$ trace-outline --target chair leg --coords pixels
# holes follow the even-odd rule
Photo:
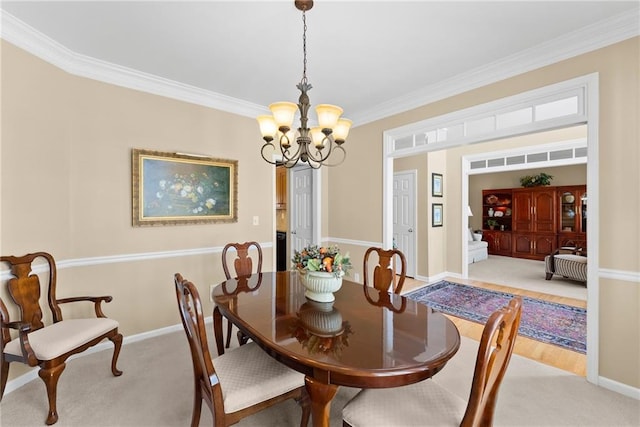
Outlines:
[[[198,427],[199,425],[201,413],[203,396],[202,398],[202,391],[197,381],[195,385],[194,400],[192,416],[191,427]]]
[[[111,369],[114,376],[118,376],[122,375],[122,371],[118,370],[116,366],[119,355],[121,349],[123,338],[122,334],[118,333],[115,337],[109,338],[114,344],[114,353],[112,358]]]
[[[552,278],[553,274],[554,273],[546,273],[545,280],[550,280]]]
[[[9,362],[5,361],[3,357],[1,364],[0,373],[0,401],[2,400],[6,386],[9,369]]]
[[[65,368],[67,364],[63,363],[52,368],[41,368],[38,373],[40,377],[44,382],[46,387],[49,404],[49,412],[46,421],[46,425],[51,425],[57,422],[58,418],[57,407],[56,403],[57,397],[57,383],[62,372]]]
[[[230,347],[231,337],[232,328],[232,324],[231,322],[227,320],[228,328],[226,342],[226,348],[228,348]]]
[[[311,416],[311,404],[309,396],[305,389],[301,397],[297,401],[299,405],[300,405],[302,409],[302,413],[300,427],[307,427]]]

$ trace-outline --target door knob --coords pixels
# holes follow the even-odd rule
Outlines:
[[[407,232],[413,232],[413,229],[411,228],[407,230],[409,231]]]

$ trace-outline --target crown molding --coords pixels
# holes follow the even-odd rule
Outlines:
[[[636,36],[640,35],[640,18],[637,13],[629,12],[612,17],[510,56],[439,82],[419,89],[406,96],[396,98],[351,115],[354,124],[362,125],[416,108],[481,87],[564,60],[611,45]]]
[[[266,107],[210,91],[118,65],[73,52],[61,44],[41,33],[7,12],[0,10],[1,18],[1,38],[23,49],[37,57],[71,74],[123,87],[153,94],[253,118],[268,111]]]
[[[640,35],[640,19],[636,13],[628,12],[591,25],[503,59],[455,76],[432,85],[421,88],[409,95],[396,98],[351,115],[353,122],[359,126],[431,103],[588,52]],[[31,27],[5,11],[0,10],[1,20],[1,38],[58,67],[71,74],[157,95],[216,109],[252,118],[267,111],[266,107],[114,64],[76,53]]]

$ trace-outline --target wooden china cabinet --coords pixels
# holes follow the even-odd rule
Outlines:
[[[530,188],[513,189],[514,200],[513,219],[512,256],[517,257],[536,259],[542,259],[554,251],[557,245],[556,228],[557,209],[556,204],[556,192],[554,187],[536,187]]]
[[[483,240],[488,241],[488,254],[499,255],[541,260],[559,247],[567,246],[578,247],[586,250],[587,239],[586,235],[587,213],[587,192],[586,185],[577,185],[573,186],[551,186],[482,190],[483,208]]]

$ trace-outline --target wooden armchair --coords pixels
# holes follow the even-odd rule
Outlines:
[[[364,389],[343,407],[343,425],[353,427],[362,426],[419,425],[477,427],[491,426],[499,389],[512,354],[519,326],[522,306],[522,297],[515,297],[507,305],[492,314],[485,325],[479,345],[470,395],[465,407],[465,401],[442,387],[433,378],[404,387],[381,389]]]
[[[191,352],[194,376],[194,399],[191,426],[195,427],[199,425],[203,399],[213,414],[213,426],[219,427],[231,425],[266,408],[289,399],[294,399],[302,405],[301,427],[307,426],[311,414],[310,403],[304,384],[304,375],[293,370],[275,360],[254,343],[245,344],[212,360],[210,354],[199,293],[194,285],[176,272],[174,278],[178,307]]]
[[[72,355],[83,352],[106,338],[112,341],[115,347],[111,365],[113,376],[119,376],[123,373],[115,367],[121,347],[123,337],[118,331],[119,322],[105,317],[100,304],[112,301],[112,296],[56,298],[56,267],[54,259],[49,253],[39,252],[19,257],[11,256],[1,256],[0,261],[9,263],[13,277],[7,281],[8,293],[18,307],[21,319],[10,322],[9,313],[4,303],[0,298],[0,312],[2,337],[1,360],[1,380],[0,399],[4,393],[10,362],[20,362],[33,367],[40,366],[39,375],[45,383],[49,404],[49,412],[45,423],[49,425],[54,424],[58,419],[56,403],[58,379],[65,368],[65,361]],[[48,262],[48,302],[54,322],[50,325],[43,324],[43,312],[39,303],[41,289],[39,277],[35,274],[31,274],[33,260],[43,258]],[[93,303],[96,317],[91,318],[63,320],[60,305],[80,301]],[[10,329],[17,331],[17,337],[11,338]]]
[[[256,242],[252,241],[243,243],[230,243],[225,246],[222,253],[222,263],[224,272],[227,280],[233,278],[229,268],[229,262],[227,258],[228,250],[232,248],[236,250],[237,256],[233,262],[235,273],[235,277],[248,276],[254,273],[253,268],[253,263],[252,259],[249,255],[249,250],[253,247],[257,250],[258,258],[256,273],[261,273],[263,257],[261,246]],[[226,342],[226,348],[229,348],[231,339],[232,325],[229,321]],[[247,338],[240,330],[237,335],[239,344],[242,345],[247,342]]]
[[[365,253],[364,257],[363,274],[365,287],[369,285],[369,260],[374,251],[378,256],[378,262],[373,271],[373,281],[372,286],[379,291],[387,291],[391,290],[393,293],[400,294],[406,277],[406,260],[404,255],[400,250],[396,249],[385,250],[377,247],[369,247]],[[398,276],[395,269],[396,266],[394,260],[395,255],[399,258],[401,265],[401,272]]]

